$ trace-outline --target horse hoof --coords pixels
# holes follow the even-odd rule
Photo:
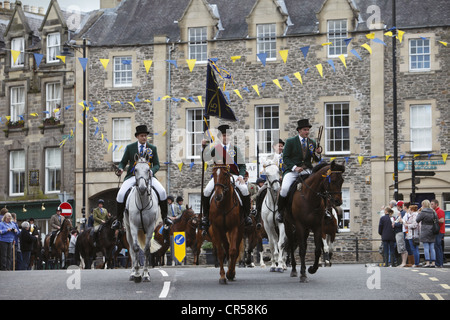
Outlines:
[[[134,281],[135,279],[136,278],[132,275],[130,275],[129,280],[130,281]]]
[[[139,283],[142,282],[142,276],[136,276],[135,278],[134,276],[134,281],[135,283]]]
[[[227,284],[227,280],[225,278],[221,279],[223,278],[219,279],[219,284],[223,284],[221,285]]]
[[[270,272],[275,272],[276,270],[276,268],[275,267],[271,267],[270,270]]]
[[[308,283],[309,281],[307,277],[305,276],[301,276],[300,279],[300,283]]]
[[[280,273],[284,273],[284,272],[283,268],[279,267],[277,269],[276,267],[276,272]]]
[[[311,267],[308,268],[308,272],[311,274],[312,274],[316,273],[318,268],[315,268],[311,266]]]
[[[149,276],[145,276],[145,278],[144,276],[142,281],[145,282],[150,282],[150,277]]]
[[[294,269],[293,269],[290,274],[290,277],[297,277],[298,275],[297,271]]]

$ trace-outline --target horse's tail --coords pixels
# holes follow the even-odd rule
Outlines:
[[[138,230],[138,241],[139,245],[143,251],[145,249],[146,241],[146,236],[143,230]]]

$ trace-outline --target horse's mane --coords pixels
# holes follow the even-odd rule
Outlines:
[[[331,164],[325,161],[323,161],[313,168],[312,173],[315,173],[319,171],[326,166],[330,165]]]

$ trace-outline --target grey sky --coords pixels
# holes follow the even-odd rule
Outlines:
[[[59,5],[63,9],[69,9],[75,10],[86,11],[90,11],[95,10],[100,8],[100,0],[58,0]],[[23,5],[29,5],[31,6],[44,7],[46,11],[51,0],[21,0]],[[15,0],[9,0],[12,2]]]

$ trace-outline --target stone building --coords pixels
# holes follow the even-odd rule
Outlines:
[[[239,122],[229,122],[210,118],[210,129],[227,122],[237,131],[236,138],[245,154],[251,177],[255,179],[258,172],[257,161],[269,155],[271,142],[295,135],[296,121],[308,117],[313,125],[311,137],[317,137],[319,125],[325,128],[322,140],[325,161],[333,158],[346,162],[345,182],[343,187],[344,219],[341,230],[346,238],[378,239],[379,209],[394,197],[393,172],[393,105],[392,38],[388,33],[393,26],[390,1],[369,0],[229,0],[225,1],[209,0],[122,0],[118,6],[111,5],[91,16],[91,22],[71,38],[79,45],[87,38],[88,113],[85,120],[82,114],[82,90],[75,90],[72,105],[75,138],[67,142],[62,150],[73,149],[76,155],[74,166],[76,217],[81,218],[82,184],[82,122],[87,121],[87,159],[86,188],[89,212],[100,198],[105,199],[107,208],[114,212],[115,196],[120,182],[113,173],[112,164],[119,161],[126,144],[135,141],[133,128],[142,123],[150,127],[150,142],[158,147],[161,170],[156,174],[170,195],[183,195],[185,202],[198,208],[202,173],[200,141],[203,136],[203,104],[205,100],[207,58],[216,58],[218,66],[229,71],[234,80],[219,79]],[[449,42],[449,8],[445,0],[425,1],[397,0],[396,21],[399,36],[396,40],[399,173],[399,198],[408,200],[411,192],[411,160],[415,159],[419,170],[436,172],[435,177],[422,177],[416,199],[437,198],[444,209],[450,206],[450,165],[445,161],[449,148],[449,49],[443,44]],[[74,85],[82,83],[82,69],[76,59],[82,56],[77,52],[74,58],[66,60],[76,71]],[[378,248],[379,242],[367,240],[359,243],[359,249],[369,252]],[[354,249],[354,241],[338,243],[341,251]],[[211,175],[208,168],[205,177]],[[359,258],[369,260],[368,255]]]

